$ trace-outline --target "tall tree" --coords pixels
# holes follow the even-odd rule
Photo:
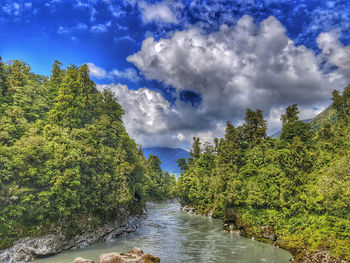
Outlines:
[[[247,109],[245,119],[244,117],[245,123],[243,124],[244,138],[247,142],[251,144],[255,144],[260,143],[263,138],[266,138],[267,124],[267,123],[263,116],[262,112],[259,108],[255,111],[251,110],[252,109]]]
[[[97,105],[97,97],[100,96],[97,91],[94,84],[89,77],[89,71],[87,65],[84,65],[79,68],[72,64],[67,70],[65,75],[60,85],[57,98],[55,99],[55,103],[50,112],[50,117],[51,123],[55,123],[66,127],[75,128],[83,127],[83,125],[92,121],[92,117],[97,113],[93,111]]]
[[[291,143],[292,142],[294,137],[299,137],[300,140],[304,142],[308,142],[312,137],[313,136],[313,132],[309,123],[304,123],[303,121],[299,121],[298,115],[300,111],[299,110],[297,106],[297,104],[287,106],[285,114],[281,114],[281,119],[283,124],[280,139],[285,142]]]
[[[30,66],[26,63],[20,60],[14,60],[9,63],[8,69],[9,73],[7,78],[8,86],[8,91],[10,95],[14,94],[19,87],[23,87],[25,84],[30,78],[30,70],[31,70]]]
[[[200,143],[200,138],[198,137],[193,137],[193,140],[192,149],[190,153],[191,156],[197,159],[200,158],[201,148],[200,150],[201,141]]]
[[[334,90],[332,94],[332,98],[333,102],[332,105],[337,111],[338,116],[342,119],[348,119],[350,115],[350,85],[349,85],[344,89],[342,95],[338,90]]]
[[[281,115],[281,120],[283,125],[287,123],[293,122],[298,120],[299,119],[298,115],[300,112],[298,108],[297,104],[292,104],[294,105],[289,105],[286,109],[286,113]]]

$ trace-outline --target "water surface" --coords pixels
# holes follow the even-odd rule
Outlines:
[[[65,251],[57,255],[48,258],[37,260],[36,263],[70,263],[77,257],[82,257],[92,259],[97,261],[99,255],[103,253],[114,252],[126,252],[134,247],[139,247],[146,253],[152,254],[161,258],[161,262],[165,263],[200,262],[237,263],[257,263],[261,262],[278,263],[288,263],[291,258],[291,253],[268,244],[250,240],[233,234],[225,233],[222,229],[222,221],[195,215],[189,215],[179,210],[179,204],[175,203],[170,204],[152,204],[148,205],[148,217],[144,220],[142,225],[136,232],[124,235],[120,237],[113,243],[99,243],[83,249]]]

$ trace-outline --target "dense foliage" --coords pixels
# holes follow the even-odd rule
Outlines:
[[[213,210],[213,216],[224,219],[229,208],[238,211],[241,220],[248,230],[245,234],[249,236],[259,232],[258,226],[272,225],[276,230],[283,246],[291,250],[305,248],[311,251],[320,249],[330,251],[333,256],[350,260],[350,94],[350,85],[341,93],[337,91],[333,92],[332,110],[336,112],[336,118],[332,117],[332,124],[324,120],[317,131],[313,131],[311,125],[298,120],[299,111],[296,104],[289,106],[281,117],[283,124],[280,140],[266,137],[266,124],[260,111],[247,111],[244,124],[236,128],[228,121],[224,138],[214,140],[214,145],[206,144],[198,150],[201,143],[199,138],[195,138],[191,157],[187,160],[182,159],[177,162],[183,171],[177,183],[177,188],[182,204],[195,206],[204,213]]]
[[[10,245],[11,241],[23,236],[42,234],[51,231],[63,231],[69,234],[75,234],[84,228],[100,225],[119,216],[141,213],[146,199],[159,200],[171,197],[171,188],[175,183],[175,178],[162,172],[154,155],[146,161],[142,152],[128,135],[122,123],[123,110],[111,90],[98,91],[94,82],[90,80],[88,67],[84,65],[80,67],[72,65],[64,70],[59,62],[55,61],[50,78],[33,74],[29,65],[19,60],[3,63],[0,58],[0,248]]]

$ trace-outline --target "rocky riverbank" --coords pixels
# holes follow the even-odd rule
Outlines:
[[[19,263],[30,262],[37,258],[47,257],[58,253],[63,250],[83,248],[98,242],[110,242],[122,234],[135,231],[141,225],[141,220],[145,216],[132,216],[127,218],[119,219],[92,230],[89,230],[79,235],[69,238],[61,234],[55,233],[39,237],[32,237],[22,238],[16,241],[13,246],[7,249],[0,251],[0,263]]]
[[[149,254],[145,254],[142,250],[138,248],[134,248],[127,253],[109,253],[101,254],[99,257],[98,263],[159,263],[160,259],[159,258]],[[81,258],[77,258],[71,263],[95,263],[95,261],[88,259]]]
[[[273,226],[258,226],[254,231],[251,227],[244,224],[236,210],[233,208],[227,210],[224,218],[223,219],[223,229],[228,232],[259,241],[271,244],[287,250],[293,255],[292,263],[350,263],[349,261],[338,259],[331,257],[328,251],[319,250],[311,252],[304,248],[292,248],[287,245],[284,241],[280,239]],[[186,205],[181,207],[180,210],[189,214],[195,214],[212,217],[212,211],[205,213],[201,213],[201,211],[191,206]]]

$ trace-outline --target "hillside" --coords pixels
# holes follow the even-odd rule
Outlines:
[[[312,122],[314,128],[308,123],[298,120],[299,111],[296,105],[289,106],[281,117],[283,121],[283,132],[277,140],[266,136],[267,124],[259,110],[255,112],[248,109],[242,126],[235,127],[228,121],[225,136],[214,146],[208,145],[200,151],[200,138],[194,138],[193,147],[193,158],[189,158],[183,165],[185,169],[177,181],[181,203],[191,207],[200,213],[207,214],[225,220],[225,228],[250,238],[275,244],[290,251],[295,257],[293,262],[350,262],[350,100],[350,85],[343,92],[333,91],[333,105],[315,118]],[[325,119],[328,125],[321,125]],[[263,233],[268,230],[269,234]],[[321,258],[330,259],[325,261]]]
[[[144,148],[143,151],[146,158],[148,158],[150,154],[158,156],[161,162],[161,168],[165,171],[167,171],[171,174],[175,174],[177,176],[180,174],[180,170],[177,163],[176,162],[178,159],[183,158],[187,159],[189,156],[189,152],[183,149],[179,148],[175,148],[155,147],[151,147],[149,148]]]
[[[122,118],[124,111],[111,90],[98,91],[94,82],[90,79],[87,65],[77,66],[71,65],[66,69],[61,69],[61,63],[55,61],[50,78],[32,73],[29,65],[22,61],[16,60],[4,63],[0,60],[0,249],[11,246],[12,242],[22,237],[59,233],[68,237],[96,228],[117,219],[126,220],[129,216],[142,214],[145,202],[150,199],[160,200],[168,197],[175,179],[164,175],[157,162],[147,161],[137,148],[134,140],[130,138],[123,125]]]
[[[324,121],[331,123],[329,124],[333,124],[335,123],[337,118],[336,114],[336,110],[330,105],[330,106],[313,118],[310,122],[311,128],[315,131],[319,131],[321,128]]]

